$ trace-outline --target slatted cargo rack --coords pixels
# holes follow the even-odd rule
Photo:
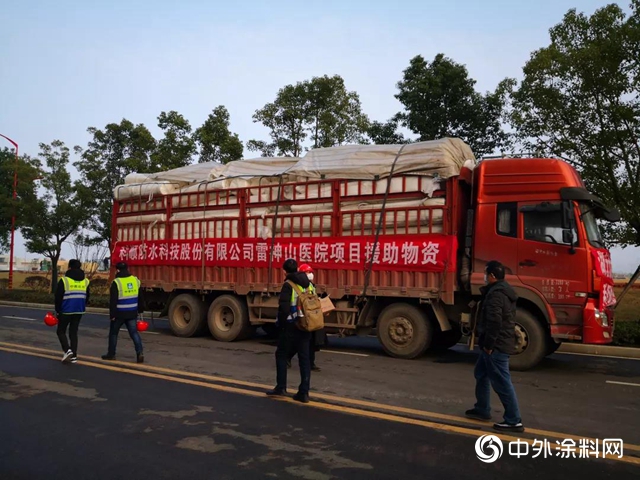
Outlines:
[[[263,178],[257,185],[220,189],[212,182],[204,182],[186,192],[115,201],[113,218],[114,252],[123,244],[138,244],[138,255],[147,254],[156,242],[170,243],[188,240],[202,253],[207,246],[207,241],[224,239],[233,242],[252,239],[271,246],[278,242],[307,240],[312,245],[324,242],[364,237],[370,238],[373,245],[384,240],[401,242],[407,235],[443,235],[456,239],[457,212],[450,207],[459,187],[454,177],[441,182],[434,192],[432,177],[413,175],[402,175],[392,179],[390,191],[386,193],[388,180],[318,180],[285,183],[276,178]],[[204,253],[199,264],[183,264],[179,261],[156,263],[145,261],[132,268],[142,281],[144,288],[161,289],[167,292],[182,289],[202,291],[230,291],[241,295],[254,294],[249,304],[257,309],[273,308],[273,301],[265,298],[280,291],[284,274],[270,249],[268,266],[257,266],[248,261],[240,267],[206,265]],[[327,293],[335,300],[358,297],[364,293],[374,296],[409,297],[424,299],[439,297],[447,303],[452,303],[455,286],[455,251],[449,262],[441,271],[391,270],[371,269],[371,263],[360,269],[338,268],[324,268],[322,264],[313,264],[318,291]],[[355,328],[355,311],[351,302],[339,302],[344,328]]]

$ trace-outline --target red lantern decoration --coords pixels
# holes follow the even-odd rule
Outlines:
[[[48,326],[52,327],[57,325],[58,324],[58,320],[55,315],[48,311],[44,317],[44,323]]]
[[[141,332],[143,332],[147,330],[149,325],[148,322],[144,321],[143,319],[139,319],[137,322],[137,330]]]

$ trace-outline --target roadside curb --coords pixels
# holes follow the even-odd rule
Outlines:
[[[27,308],[45,310],[52,310],[55,308],[53,304],[40,304],[8,301],[0,300],[0,306],[10,306]],[[109,309],[105,308],[86,307],[86,313],[91,313],[109,315]],[[151,315],[152,312],[144,312],[144,315]]]
[[[640,359],[640,348],[632,347],[627,347],[604,345],[591,345],[579,344],[563,343],[557,351],[557,353],[569,353],[602,356],[611,356],[629,358]]]

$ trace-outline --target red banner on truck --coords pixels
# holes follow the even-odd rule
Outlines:
[[[307,263],[316,268],[365,270],[373,260],[373,270],[418,271],[429,272],[456,271],[456,260],[457,240],[455,236],[430,234],[422,235],[383,236],[375,243],[375,237],[307,238],[278,239],[274,241],[254,238],[232,239],[208,239],[132,242],[119,242],[114,249],[113,261],[123,261],[133,266],[148,265],[203,266],[214,266],[237,267],[268,267],[271,257],[272,267],[280,267],[287,258],[294,258],[300,263]]]
[[[605,249],[594,249],[592,253],[596,274],[601,280],[601,287],[599,308],[602,310],[616,303],[616,299],[613,287],[614,285],[610,252]]]

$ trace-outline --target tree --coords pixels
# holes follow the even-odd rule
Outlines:
[[[270,130],[271,143],[252,139],[247,145],[250,150],[260,150],[263,156],[272,156],[277,153],[277,155],[298,157],[302,151],[302,145],[307,137],[305,126],[309,120],[307,105],[307,93],[302,83],[295,85],[288,85],[279,90],[275,102],[266,104],[262,109],[257,110],[253,116],[254,122],[260,122]]]
[[[35,196],[35,187],[34,180],[39,176],[38,162],[27,155],[23,155],[18,158],[17,171],[18,177],[16,202],[13,198],[13,184],[16,165],[15,150],[5,148],[0,151],[0,182],[4,187],[0,192],[0,251],[5,251],[9,248],[12,219],[15,215],[15,229],[20,228],[24,223],[24,208]]]
[[[419,136],[419,141],[433,140],[445,137],[458,137],[468,143],[477,156],[489,154],[509,146],[509,135],[501,128],[509,93],[513,85],[513,80],[504,80],[493,93],[480,94],[475,89],[476,81],[470,77],[465,66],[457,63],[439,53],[430,64],[420,54],[412,59],[408,68],[404,71],[403,78],[397,85],[400,92],[394,96],[404,105],[405,111],[397,114],[396,119]]]
[[[133,172],[155,172],[162,169],[164,165],[152,162],[151,155],[156,147],[156,141],[146,127],[142,124],[135,125],[128,120],[124,119],[118,124],[114,123],[109,124],[102,130],[91,127],[87,130],[93,137],[89,143],[80,160],[74,164],[80,173],[82,180],[80,192],[86,203],[90,205],[92,215],[88,227],[97,234],[96,241],[105,243],[110,246],[111,238],[111,223],[113,203],[113,192],[116,187],[124,182],[125,176]]]
[[[258,140],[249,140],[247,143],[247,147],[249,151],[255,151],[260,152],[262,157],[274,157],[276,154],[276,148],[277,150],[276,144]]]
[[[109,251],[107,246],[103,243],[96,243],[95,239],[91,237],[85,229],[80,229],[77,234],[70,238],[67,242],[73,251],[74,258],[79,260],[82,264],[86,277],[91,281],[103,265]]]
[[[237,134],[231,133],[229,129],[230,123],[230,116],[228,110],[222,105],[215,108],[201,127],[196,130],[194,134],[194,138],[200,151],[199,159],[199,163],[208,162],[217,162],[225,164],[231,161],[242,159],[243,153],[243,145]]]
[[[397,131],[398,123],[397,119],[393,118],[384,123],[375,121],[370,124],[366,134],[374,144],[401,144],[410,143],[410,140],[405,138],[403,134]]]
[[[56,140],[49,144],[40,143],[40,156],[46,168],[41,171],[41,186],[44,191],[42,195],[34,199],[24,208],[25,219],[22,233],[26,241],[26,247],[29,252],[40,254],[50,259],[52,264],[52,281],[51,288],[54,293],[57,283],[57,266],[63,243],[89,221],[90,211],[84,197],[78,193],[78,182],[72,182],[68,169],[70,154],[69,148],[61,141]],[[82,153],[80,147],[75,147],[76,154]]]
[[[315,77],[311,80],[303,83],[307,98],[308,124],[307,129],[313,142],[313,148],[328,147],[350,143],[364,143],[364,134],[367,130],[369,123],[367,116],[363,114],[360,99],[356,92],[347,90],[343,79],[338,74],[331,77],[326,75],[322,77]]]
[[[343,78],[339,76],[330,77],[326,75],[292,85],[288,85],[279,90],[274,102],[266,104],[262,109],[257,110],[253,117],[254,122],[260,122],[270,130],[271,142],[252,140],[247,143],[248,150],[261,151],[263,156],[283,155],[299,157],[305,148],[313,148],[328,147],[350,143],[364,143],[364,136],[368,127],[368,118],[362,112],[360,100],[356,92],[346,90]],[[307,138],[311,140],[311,145],[306,145]]]
[[[624,245],[640,245],[640,49],[640,0],[633,0],[629,17],[619,6],[614,4],[603,7],[590,16],[571,10],[565,15],[563,21],[550,30],[551,44],[534,52],[524,68],[524,79],[513,95],[512,122],[524,147],[545,155],[552,155],[567,159],[579,170],[588,189],[608,203],[619,208],[624,223],[606,225],[606,240]]]
[[[158,141],[156,149],[152,156],[153,163],[158,166],[162,165],[165,169],[170,169],[182,167],[191,163],[193,155],[196,153],[196,142],[192,135],[192,129],[190,123],[182,115],[175,111],[161,112],[158,118],[158,126],[164,133],[164,137]]]

